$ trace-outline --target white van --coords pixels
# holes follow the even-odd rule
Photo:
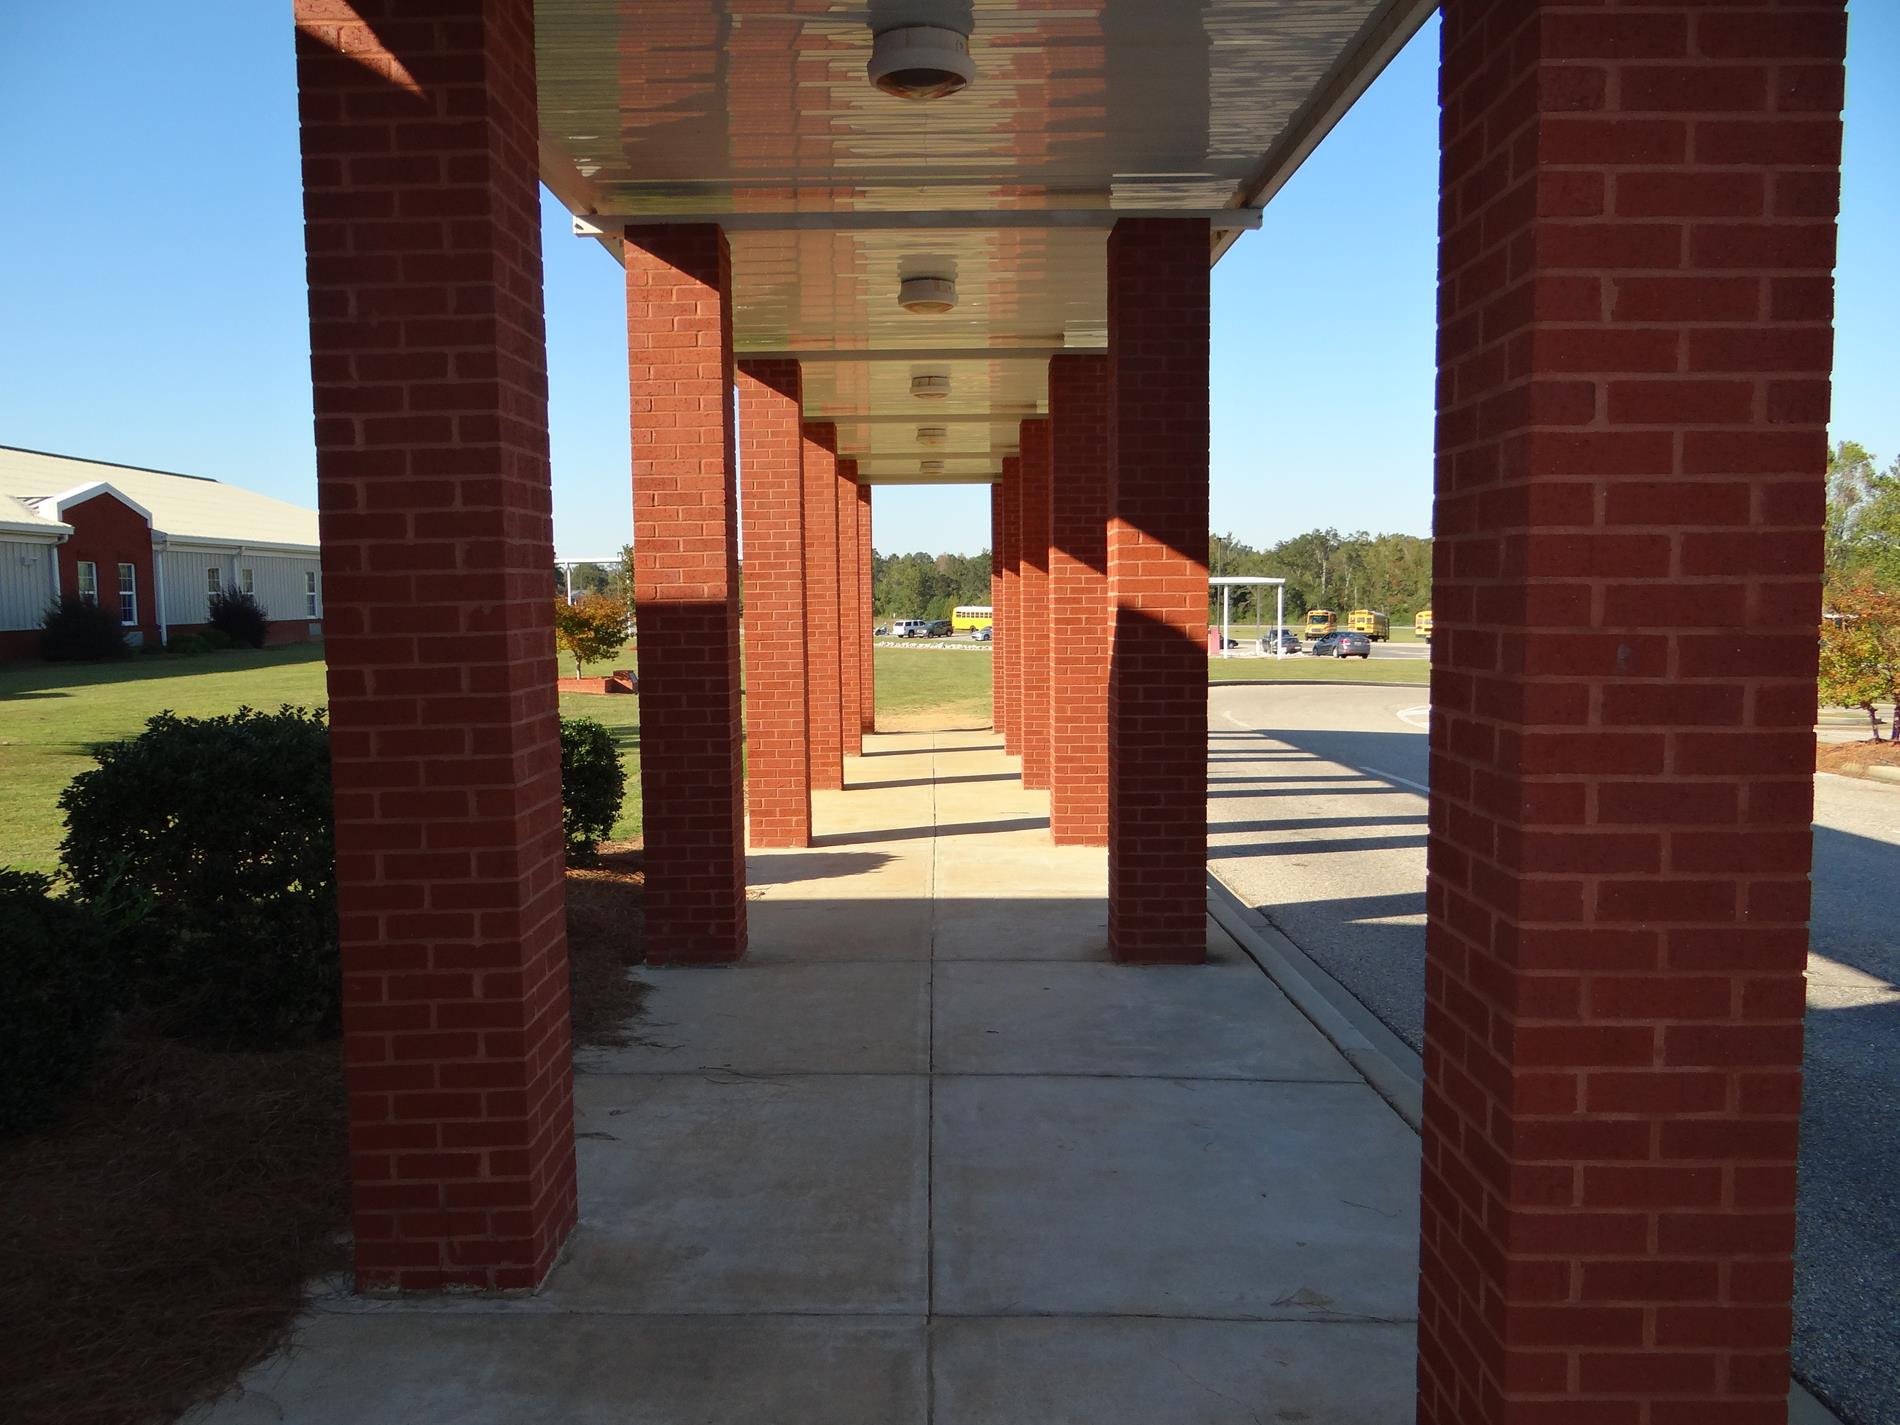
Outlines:
[[[898,619],[892,626],[892,635],[897,638],[922,638],[928,636],[928,623],[921,619]]]

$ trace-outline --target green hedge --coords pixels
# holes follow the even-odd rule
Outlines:
[[[96,749],[98,767],[77,777],[60,797],[68,830],[60,852],[77,890],[124,928],[115,939],[145,1002],[170,1032],[218,1047],[275,1047],[335,1032],[340,1001],[328,736],[322,712],[286,707],[272,714],[244,708],[229,716],[187,719],[161,712],[138,737]]]
[[[582,864],[594,859],[600,841],[606,839],[619,816],[625,790],[625,775],[615,741],[605,725],[587,718],[561,718],[560,725],[563,825],[569,859]]]
[[[54,1119],[66,1094],[84,1077],[111,1017],[119,995],[110,971],[106,931],[85,903],[53,897],[49,877],[0,867],[0,1134],[43,1126]]]

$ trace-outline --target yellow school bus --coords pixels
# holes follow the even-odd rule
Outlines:
[[[1432,611],[1429,607],[1416,613],[1414,623],[1415,636],[1420,640],[1427,643],[1431,642],[1432,624]]]
[[[1313,639],[1337,631],[1338,625],[1337,617],[1333,611],[1325,609],[1312,609],[1307,612],[1303,634],[1306,639]]]
[[[956,633],[968,633],[979,629],[990,628],[993,622],[993,610],[991,606],[961,606],[953,609],[952,620],[952,630]]]
[[[1390,636],[1388,616],[1383,612],[1365,609],[1351,611],[1348,617],[1347,630],[1364,634],[1372,641],[1388,641]]]

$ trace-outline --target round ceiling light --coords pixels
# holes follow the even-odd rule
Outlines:
[[[945,467],[945,461],[938,459],[920,461],[920,472],[925,475],[940,475],[944,473]]]
[[[913,277],[904,279],[900,284],[899,305],[908,312],[921,315],[943,314],[953,310],[957,303],[956,285],[952,279],[941,277]]]
[[[943,426],[918,426],[916,434],[918,443],[927,446],[939,446],[945,443],[947,439],[947,428]]]
[[[975,77],[975,67],[968,51],[968,34],[945,26],[920,24],[896,27],[875,33],[867,74],[877,89],[903,99],[918,101],[940,98],[963,89]]]
[[[950,378],[946,375],[914,375],[911,379],[910,389],[912,396],[919,399],[938,400],[945,399],[950,393]]]

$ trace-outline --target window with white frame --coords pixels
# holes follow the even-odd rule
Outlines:
[[[138,623],[138,613],[136,583],[136,568],[133,563],[118,563],[119,606],[122,625],[133,626]]]
[[[80,596],[85,601],[96,605],[98,601],[98,580],[96,563],[92,561],[79,561],[77,565],[77,589]]]
[[[313,619],[319,615],[318,571],[311,570],[305,573],[306,614]]]
[[[254,595],[255,591],[254,582],[254,571],[250,568],[241,568],[238,586],[245,595]]]
[[[223,583],[220,569],[214,566],[206,568],[205,575],[205,583],[207,596],[217,596],[223,592]]]

